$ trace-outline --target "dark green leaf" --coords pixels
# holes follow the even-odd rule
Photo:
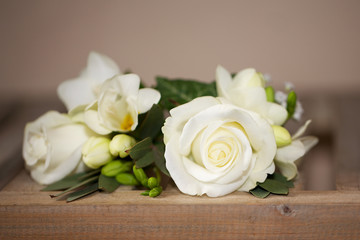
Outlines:
[[[170,177],[170,175],[167,169],[166,170],[166,165],[165,156],[164,158],[165,147],[164,143],[160,142],[162,143],[157,143],[153,148],[153,153],[155,164],[160,170],[162,172],[166,175]]]
[[[250,193],[256,197],[261,198],[266,198],[270,193],[269,191],[265,190],[258,186],[254,188],[255,189],[250,190]]]
[[[216,90],[216,86],[215,82],[209,83],[202,83],[198,81],[191,80],[177,79],[170,80],[164,77],[156,77],[157,85],[157,89],[161,94],[161,98],[160,102],[165,108],[169,110],[174,107],[178,105],[186,103],[198,97],[205,96],[217,96]]]
[[[280,194],[284,195],[288,194],[288,187],[282,183],[276,180],[267,178],[265,181],[265,182],[257,184],[260,186],[260,187],[272,193],[276,194]]]
[[[79,184],[81,181],[79,179],[87,174],[86,172],[81,172],[83,173],[74,174],[64,178],[54,183],[49,185],[41,190],[42,191],[53,191],[64,190],[75,185]]]
[[[145,138],[145,139],[139,142],[130,149],[129,154],[130,156],[133,160],[137,161],[140,159],[150,151],[151,151],[151,149],[152,143],[151,138]]]
[[[59,193],[55,195],[51,195],[51,197],[58,197],[64,194],[76,189],[87,185],[98,180],[99,176],[95,176],[93,177],[92,177],[81,182],[67,189],[66,190]]]
[[[98,183],[95,183],[72,193],[68,195],[66,201],[69,202],[73,201],[90,194],[95,192],[98,191]]]
[[[279,173],[275,173],[273,174],[268,177],[269,179],[273,179],[278,181],[282,183],[288,187],[289,188],[293,188],[294,186],[293,181],[288,181],[286,177]]]
[[[98,184],[98,188],[109,193],[110,193],[116,190],[120,185],[120,183],[118,183],[114,177],[108,177],[101,174],[99,178]]]
[[[152,151],[147,152],[143,157],[142,157],[136,161],[135,165],[139,168],[143,168],[148,166],[152,164],[155,160],[154,155]]]
[[[149,137],[153,139],[160,133],[162,127],[164,122],[164,118],[162,109],[158,105],[154,104],[151,109],[147,112],[145,116],[139,117],[139,121],[140,123],[139,125],[134,132],[131,133],[131,135],[138,139],[143,139]]]

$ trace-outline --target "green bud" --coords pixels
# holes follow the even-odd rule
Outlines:
[[[104,165],[112,160],[112,157],[109,150],[109,145],[110,141],[108,138],[104,137],[90,137],[85,143],[83,146],[82,150],[83,162],[89,167],[93,169],[96,169]]]
[[[136,165],[134,165],[133,168],[133,172],[136,178],[143,186],[148,187],[147,184],[148,178],[143,169],[141,168],[136,168]]]
[[[151,197],[156,197],[160,195],[162,191],[162,187],[161,186],[157,186],[159,187],[156,187],[150,190],[149,195]]]
[[[292,117],[295,112],[296,105],[297,99],[296,93],[293,91],[291,91],[288,95],[287,99],[287,103],[288,119],[290,119]]]
[[[148,183],[147,183],[149,188],[152,189],[159,186],[159,180],[158,182],[157,178],[153,177],[151,177],[148,179]]]
[[[115,136],[114,136],[109,145],[110,151],[112,155],[116,157],[119,156],[121,157],[119,158],[124,158],[128,156],[128,154],[126,151],[130,149],[136,144],[136,140],[132,137],[125,134],[119,134]]]
[[[273,87],[269,86],[265,88],[266,95],[268,103],[269,102],[275,102],[275,93]]]
[[[133,174],[129,173],[121,173],[117,174],[115,178],[116,178],[117,182],[121,183],[119,184],[127,185],[136,186],[134,185],[139,185],[139,183]]]
[[[101,169],[101,173],[106,176],[109,177],[113,177],[120,173],[130,171],[133,165],[133,163],[131,162],[124,162],[119,160],[115,160],[108,163]]]
[[[140,194],[144,196],[149,196],[149,194],[150,190],[147,190],[143,192]]]
[[[283,147],[288,145],[291,144],[292,140],[290,134],[287,129],[286,129],[283,127],[275,125],[272,125],[272,126],[274,133],[275,138],[277,147]]]

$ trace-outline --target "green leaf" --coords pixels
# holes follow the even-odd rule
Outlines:
[[[154,104],[152,107],[145,115],[139,116],[139,126],[130,135],[138,139],[143,139],[149,137],[153,140],[160,132],[164,122],[164,119],[163,112],[159,105]]]
[[[93,182],[98,180],[99,176],[95,176],[93,177],[92,177],[81,182],[59,193],[54,195],[49,195],[52,197],[58,197],[78,188],[85,186]]]
[[[132,159],[136,161],[140,160],[143,157],[151,150],[152,143],[151,138],[148,137],[143,140],[139,142],[130,149],[129,154]]]
[[[269,191],[265,190],[258,186],[254,188],[255,189],[250,190],[250,193],[256,197],[261,198],[266,198],[270,193]]]
[[[267,178],[264,183],[260,183],[257,185],[264,189],[272,193],[277,194],[285,195],[288,194],[289,191],[287,186],[282,183],[278,181],[273,179]]]
[[[81,172],[83,173],[74,174],[66,177],[54,183],[49,185],[42,189],[40,190],[43,191],[53,191],[64,190],[68,188],[78,184],[82,181],[79,179],[87,174],[87,172]]]
[[[165,150],[165,146],[163,142],[162,142],[155,144],[155,146],[153,148],[153,153],[155,165],[158,167],[161,172],[162,172],[166,175],[170,177],[170,175],[167,169],[166,168],[166,161],[164,155]]]
[[[98,191],[98,183],[95,183],[72,193],[68,195],[66,201],[69,202],[73,201],[90,194],[95,192]]]
[[[203,96],[217,96],[216,87],[215,82],[209,83],[204,83],[193,80],[177,79],[170,80],[170,79],[163,77],[156,77],[157,85],[157,89],[161,94],[161,98],[160,102],[165,108],[169,110],[174,107],[178,105],[186,103],[198,97]]]
[[[108,177],[104,175],[101,174],[99,178],[98,184],[98,188],[106,192],[110,193],[115,191],[120,185],[117,180],[113,177]]]
[[[273,174],[268,177],[269,179],[273,179],[278,181],[282,183],[288,187],[289,188],[293,188],[294,186],[294,184],[292,180],[288,181],[286,177],[279,173],[275,173]]]
[[[150,151],[146,153],[143,157],[136,161],[135,165],[139,168],[143,168],[148,166],[152,164],[155,160],[154,155],[152,151]]]
[[[297,97],[295,92],[293,91],[291,91],[288,95],[287,99],[287,103],[288,119],[290,119],[292,117],[295,112],[296,106]]]

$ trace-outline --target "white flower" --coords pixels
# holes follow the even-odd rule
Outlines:
[[[283,175],[289,180],[295,178],[297,174],[297,168],[295,162],[305,155],[308,151],[318,143],[318,138],[312,136],[308,136],[302,137],[311,121],[309,119],[303,126],[299,128],[297,132],[292,136],[292,143],[284,147],[278,148],[275,157],[275,163],[278,168]]]
[[[158,103],[160,99],[160,94],[156,89],[146,88],[139,89],[140,83],[140,79],[138,75],[134,74],[128,74],[126,75],[118,75],[104,82],[102,86],[100,95],[97,101],[94,102],[85,109],[84,118],[85,123],[93,130],[98,133],[104,135],[114,131],[119,132],[127,132],[132,131],[138,126],[138,114],[147,112],[153,105]]]
[[[74,172],[83,171],[85,167],[81,160],[81,150],[82,146],[87,139],[95,134],[83,124],[75,123],[66,115],[54,111],[50,111],[43,115],[33,122],[28,123],[25,128],[23,147],[23,156],[25,160],[26,166],[30,171],[32,178],[41,184],[50,184],[57,181]]]
[[[92,52],[89,54],[87,66],[78,78],[68,80],[63,82],[59,85],[57,90],[59,98],[62,100],[69,112],[70,111],[79,106],[83,105],[87,105],[91,103],[96,100],[99,94],[101,84],[106,80],[112,77],[117,74],[120,74],[120,71],[117,65],[113,60],[108,57],[95,52]]]
[[[175,108],[170,111],[171,116],[167,118],[162,130],[164,134],[166,167],[179,189],[184,193],[192,195],[199,195],[206,194],[211,197],[221,196],[237,190],[242,191],[248,191],[255,187],[257,182],[263,182],[269,174],[273,173],[275,168],[273,161],[276,151],[276,144],[272,128],[267,121],[257,114],[228,103],[225,99],[209,97],[201,97]]]
[[[218,66],[216,70],[216,77],[217,91],[220,97],[223,97],[240,107],[257,113],[268,120],[272,125],[282,125],[286,121],[288,113],[285,108],[275,103],[268,102],[266,98],[266,93],[264,87],[264,78],[256,72],[256,70],[251,68],[245,69],[235,75],[234,80],[228,71],[221,66]]]
[[[92,137],[87,140],[83,146],[82,150],[83,160],[84,162],[89,168],[96,169],[104,165],[112,160],[112,156],[110,153],[109,145],[111,140],[105,137]]]

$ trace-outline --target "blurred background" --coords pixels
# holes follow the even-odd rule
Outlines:
[[[56,95],[56,88],[62,81],[76,77],[85,66],[89,52],[94,50],[109,56],[117,62],[122,71],[130,69],[141,76],[146,85],[153,86],[155,75],[161,75],[172,78],[179,77],[195,79],[206,82],[214,81],[216,67],[219,63],[233,73],[247,67],[253,67],[260,71],[271,75],[273,85],[278,89],[283,89],[286,81],[293,83],[305,110],[304,120],[311,117],[313,121],[310,131],[320,137],[321,143],[303,162],[312,162],[303,167],[306,177],[313,184],[305,183],[306,189],[334,189],[336,184],[334,176],[338,174],[339,167],[360,170],[359,129],[360,55],[360,0],[328,0],[306,1],[284,0],[262,1],[164,1],[113,1],[77,0],[73,1],[25,0],[0,0],[0,90],[1,150],[9,151],[9,135],[21,145],[22,128],[10,126],[32,120],[48,109],[64,110]]]

